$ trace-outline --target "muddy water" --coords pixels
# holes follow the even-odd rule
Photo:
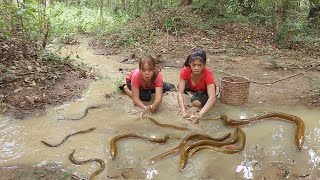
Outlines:
[[[172,92],[164,95],[162,104],[157,112],[151,116],[163,123],[169,123],[189,128],[188,132],[160,127],[148,121],[139,119],[142,111],[133,106],[130,99],[126,96],[115,92],[117,81],[124,78],[124,73],[119,72],[119,68],[134,68],[134,65],[124,65],[103,56],[94,55],[92,51],[84,46],[71,46],[63,51],[65,54],[75,50],[80,57],[77,61],[82,62],[95,69],[100,78],[90,84],[88,91],[83,94],[82,98],[73,102],[68,102],[62,106],[47,110],[47,115],[39,117],[33,117],[23,121],[14,119],[10,117],[1,117],[0,126],[0,166],[8,166],[18,164],[43,165],[57,166],[83,177],[89,177],[91,173],[98,169],[99,165],[94,163],[78,166],[71,164],[67,158],[74,148],[76,160],[84,160],[92,158],[99,158],[105,161],[107,167],[96,179],[119,178],[170,179],[259,179],[265,178],[270,179],[288,178],[295,179],[301,177],[313,179],[320,178],[320,150],[318,146],[320,142],[320,109],[305,109],[301,107],[281,107],[250,102],[244,106],[231,106],[223,104],[218,101],[215,107],[205,118],[215,117],[223,113],[235,119],[257,116],[266,112],[283,112],[295,115],[303,119],[306,126],[306,139],[302,152],[297,151],[294,139],[295,133],[295,126],[291,123],[275,120],[259,122],[242,128],[248,137],[244,150],[235,154],[226,154],[205,150],[190,158],[186,167],[183,171],[179,172],[179,156],[175,155],[152,164],[146,164],[149,159],[178,145],[183,137],[193,132],[198,132],[214,136],[221,136],[229,132],[233,132],[234,128],[227,128],[219,120],[202,120],[199,125],[195,125],[179,116],[177,112],[177,103],[176,94]],[[161,138],[168,134],[172,137],[167,143],[163,144],[150,143],[142,140],[131,139],[118,142],[118,153],[114,161],[110,159],[109,142],[113,136],[127,133],[136,133],[143,136]],[[60,146],[55,148],[46,147],[41,141],[57,144],[67,135],[87,128],[96,127],[94,131],[84,134],[80,134],[73,136]],[[163,69],[163,74],[167,81],[174,83],[178,81],[179,69]],[[100,108],[90,110],[87,116],[80,120],[59,120],[60,116],[77,118],[81,116],[85,108],[91,105],[101,105]],[[106,92],[109,96],[105,97]]]

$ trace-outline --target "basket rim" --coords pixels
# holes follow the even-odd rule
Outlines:
[[[226,77],[222,77],[221,80],[222,81],[230,83],[238,84],[245,83],[250,83],[250,80],[244,77],[234,76],[224,76]],[[222,79],[225,78],[233,78],[231,77],[235,77],[244,79],[244,81],[240,82],[233,82],[228,80]]]

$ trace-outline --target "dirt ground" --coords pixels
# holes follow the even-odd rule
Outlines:
[[[139,57],[150,54],[156,59],[157,63],[163,68],[173,68],[179,71],[188,55],[193,50],[200,47],[207,52],[207,66],[213,70],[217,85],[220,86],[221,79],[226,76],[235,76],[244,77],[250,80],[250,90],[249,101],[274,104],[279,105],[299,105],[311,108],[320,106],[320,42],[306,45],[299,43],[287,42],[290,44],[287,49],[280,48],[276,42],[274,32],[264,28],[256,24],[241,25],[240,23],[228,23],[214,28],[215,35],[211,35],[202,30],[192,30],[182,33],[178,36],[171,34],[166,34],[159,32],[154,40],[150,41],[148,46],[144,47],[145,52],[141,53],[141,48],[124,48],[116,43],[111,46],[105,45],[111,42],[118,42],[119,38],[112,35],[101,40],[92,43],[92,47],[96,50],[96,54],[108,56],[122,63],[138,63]]]
[[[208,65],[214,72],[219,86],[221,77],[231,75],[245,77],[252,81],[250,88],[250,101],[260,102],[283,105],[301,105],[311,108],[320,106],[320,47],[320,43],[314,45],[314,49],[308,49],[300,44],[295,44],[289,49],[280,49],[274,41],[273,32],[255,25],[245,26],[236,23],[232,23],[215,28],[216,35],[211,35],[201,30],[196,30],[176,36],[159,32],[154,42],[150,43],[144,54],[137,48],[131,48],[114,45],[106,47],[105,42],[110,41],[117,41],[117,37],[108,36],[100,41],[92,41],[91,46],[97,54],[108,56],[122,63],[137,63],[139,57],[145,54],[150,54],[154,56],[161,67],[175,68],[179,70],[188,54],[195,48],[200,47],[206,51],[208,56]],[[76,67],[69,63],[63,64],[50,60],[41,60],[33,53],[26,55],[21,50],[20,42],[14,38],[9,41],[0,41],[0,69],[0,109],[3,114],[15,116],[22,119],[26,117],[44,113],[46,108],[61,104],[66,101],[81,97],[92,77],[86,67]],[[13,167],[1,167],[0,172],[0,179],[80,179],[59,169],[43,167],[17,166]],[[286,79],[285,78],[307,71],[302,74]],[[35,52],[29,46],[29,52]]]

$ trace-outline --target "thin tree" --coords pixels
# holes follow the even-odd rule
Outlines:
[[[102,0],[100,0],[99,6],[100,16],[99,22],[101,30],[105,29],[104,28],[104,22],[103,11],[104,1]]]
[[[126,1],[125,0],[121,0],[121,5],[123,13],[126,9]]]
[[[22,47],[23,56],[26,57],[27,52],[26,51],[25,36],[25,32],[23,19],[23,15],[18,13],[17,11],[17,13],[20,23],[20,28],[22,39],[21,37],[22,41],[22,45],[23,49]],[[18,0],[16,0],[16,4],[17,2],[18,9],[22,8],[22,3]]]

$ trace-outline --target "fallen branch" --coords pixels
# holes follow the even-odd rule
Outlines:
[[[249,80],[251,83],[262,84],[264,84],[271,85],[281,81],[286,80],[293,77],[303,74],[309,71],[314,69],[319,66],[320,66],[320,62],[319,64],[317,64],[314,66],[302,72],[298,73],[295,74],[281,79],[273,81],[274,82],[261,82],[257,81]],[[226,74],[230,76],[235,76],[227,73],[223,73]]]

